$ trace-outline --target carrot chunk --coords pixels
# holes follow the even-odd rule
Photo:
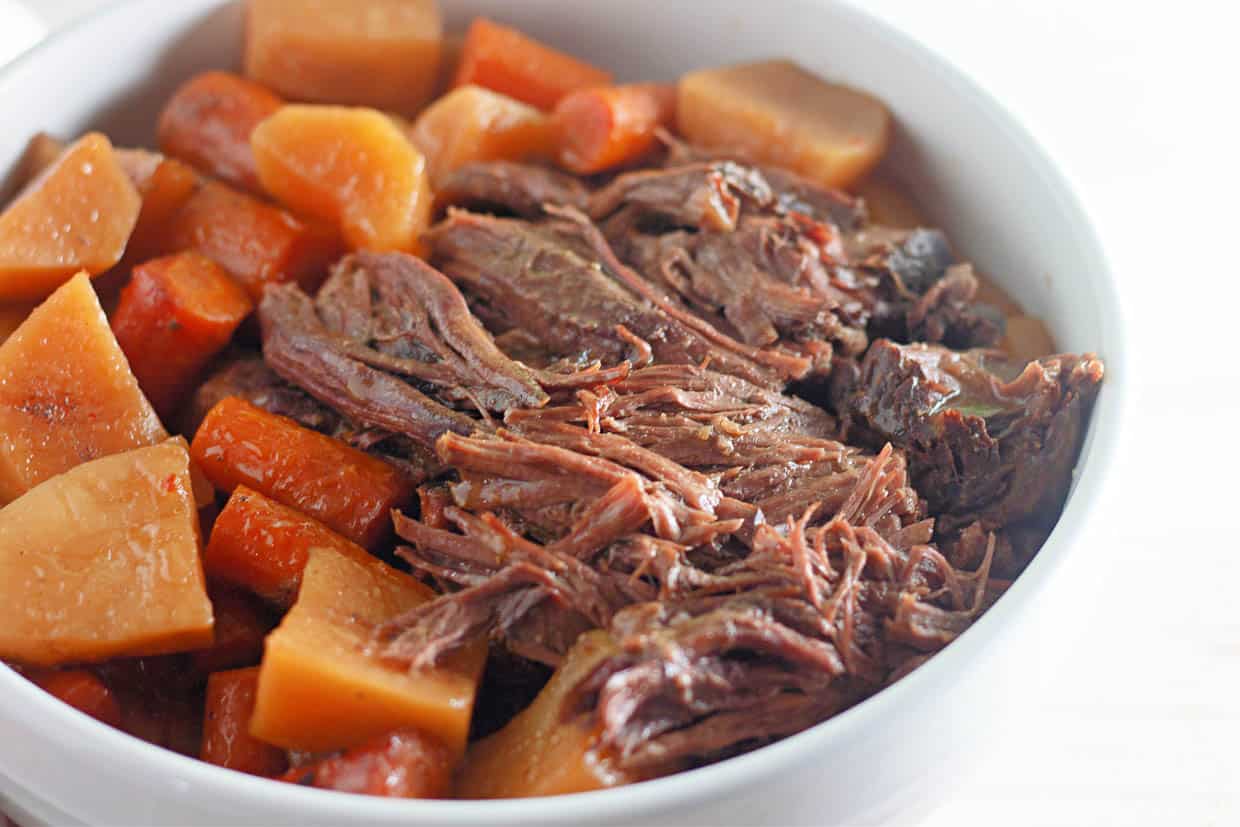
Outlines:
[[[250,135],[257,125],[280,109],[283,103],[281,98],[262,85],[229,72],[210,71],[193,77],[179,88],[165,106],[158,123],[158,142],[162,151],[232,185],[255,192],[262,192],[250,144]]]
[[[344,753],[301,766],[289,771],[282,780],[337,791],[385,797],[414,798],[446,798],[450,790],[454,761],[448,749],[435,739],[416,729],[407,728],[386,734]]]
[[[0,300],[31,300],[45,297],[81,269],[95,276],[108,270],[122,257],[142,204],[138,193],[118,163],[110,142],[101,134],[91,133],[78,140],[46,168],[0,215]]]
[[[231,492],[242,484],[316,519],[365,548],[373,548],[390,533],[390,511],[412,500],[413,488],[395,467],[337,440],[302,427],[291,420],[267,412],[237,397],[223,399],[208,413],[193,440],[191,450],[196,461],[217,489]]]
[[[294,281],[308,288],[315,288],[326,274],[327,267],[341,252],[340,241],[332,228],[295,217],[283,210],[217,182],[209,182],[199,188],[172,220],[162,253],[172,253],[187,249],[195,249],[217,262],[244,286],[255,301],[261,299],[264,284]]]
[[[525,102],[544,110],[550,110],[567,94],[580,89],[611,84],[611,74],[576,58],[547,46],[512,28],[478,16],[467,31],[454,83],[456,87],[472,84],[485,87]]]
[[[241,484],[237,487],[217,519],[205,552],[204,565],[209,577],[244,588],[273,604],[286,609],[295,600],[310,547],[332,548],[356,557],[369,555],[364,549],[320,523]]]
[[[268,608],[251,595],[227,586],[213,585],[209,591],[214,617],[214,642],[211,647],[192,653],[191,658],[194,670],[201,677],[215,672],[257,665],[261,660],[265,636],[277,625]]]
[[[558,142],[558,160],[561,165],[579,174],[591,174],[635,161],[657,145],[656,129],[670,126],[674,122],[677,87],[660,84],[635,84],[621,86],[600,87],[573,92],[560,100],[554,111],[552,119]]]
[[[161,245],[170,228],[172,219],[199,187],[199,176],[191,167],[174,159],[147,150],[123,149],[116,152],[118,160],[141,196],[141,206],[120,270],[128,262],[138,262],[159,254]]]
[[[31,680],[59,700],[104,723],[120,728],[122,720],[121,707],[115,695],[110,688],[99,676],[85,669],[38,671],[30,675]]]
[[[193,251],[146,262],[135,269],[112,317],[112,329],[141,387],[161,417],[168,418],[178,407],[207,363],[227,345],[233,333],[253,307],[248,295],[218,264]]]
[[[260,124],[253,134],[252,143],[259,178],[268,193],[295,211],[337,224],[350,248],[414,252],[418,238],[429,226],[432,200],[424,158],[390,117],[372,109],[330,106],[290,105]]]
[[[284,751],[256,739],[249,732],[249,725],[254,709],[259,671],[257,667],[214,673],[208,680],[207,686],[201,756],[202,761],[254,775],[272,777],[282,774],[287,768],[287,759]]]

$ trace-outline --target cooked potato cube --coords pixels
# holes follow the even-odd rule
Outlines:
[[[443,28],[437,0],[248,0],[245,68],[246,74],[292,100],[321,103],[372,106],[411,115],[430,99],[438,76]]]
[[[24,190],[0,216],[0,300],[30,300],[44,298],[81,269],[93,276],[105,272],[120,260],[135,225],[142,201],[132,182],[121,167],[107,137],[92,132],[67,149]]]
[[[0,657],[40,665],[97,661],[119,656],[139,656],[191,650],[212,644],[213,617],[199,557],[201,539],[189,468],[190,459],[183,443],[169,441],[88,462],[37,486],[0,511],[0,645]]]
[[[885,107],[876,99],[860,91],[824,81],[790,61],[778,60],[702,70],[688,74],[680,79],[677,118],[680,133],[689,141],[703,146],[739,152],[756,161],[786,167],[824,185],[845,188],[860,179],[878,162],[888,143],[890,117]]]
[[[38,484],[85,461],[163,441],[168,437],[149,401],[145,398],[110,328],[86,274],[78,274],[35,310],[0,348],[0,503],[8,502]]]

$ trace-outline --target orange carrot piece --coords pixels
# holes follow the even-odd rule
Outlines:
[[[288,764],[284,751],[256,739],[249,734],[249,723],[254,708],[259,668],[249,668],[215,673],[208,678],[201,755],[202,760],[216,765],[259,776],[274,777],[286,772]]]
[[[364,549],[320,523],[241,484],[237,487],[217,519],[204,555],[204,567],[209,577],[239,586],[282,608],[288,608],[295,600],[310,547],[324,547],[337,549],[346,554],[368,556]],[[219,621],[217,617],[217,639],[219,635]]]
[[[125,269],[125,262],[138,262],[158,255],[164,238],[169,231],[172,219],[199,187],[199,175],[188,165],[156,153],[143,150],[122,149],[117,151],[118,160],[135,185],[142,199],[139,214],[122,262],[118,269]]]
[[[208,362],[227,345],[233,333],[253,308],[248,295],[219,265],[199,253],[191,251],[146,262],[135,269],[112,317],[111,327],[144,393],[165,421],[175,412]]]
[[[242,484],[314,518],[365,548],[375,548],[391,531],[390,511],[409,503],[414,493],[411,485],[397,469],[383,461],[332,438],[300,426],[290,419],[272,414],[236,397],[227,397],[216,405],[207,415],[192,442],[191,454],[217,489],[231,492]]]
[[[259,123],[279,110],[283,103],[281,98],[264,86],[234,74],[220,71],[209,71],[191,78],[176,91],[163,110],[158,124],[158,142],[162,151],[232,185],[261,194],[263,190],[258,179],[254,156],[250,146],[250,134]]]
[[[501,25],[482,17],[476,17],[467,31],[453,87],[475,84],[497,91],[545,110],[551,110],[564,96],[579,89],[609,85],[612,79],[611,74],[576,58],[547,46],[512,28]]]
[[[294,281],[312,290],[323,280],[328,266],[343,251],[337,233],[327,225],[298,218],[283,210],[217,182],[207,182],[195,193],[172,220],[162,254],[195,249],[217,262],[244,286],[256,302],[261,298],[264,284]]]
[[[558,159],[561,165],[578,174],[591,174],[637,160],[657,145],[656,128],[671,126],[674,122],[677,91],[675,86],[660,84],[633,84],[620,86],[600,87],[576,91],[561,99],[554,110],[553,121],[558,141]]]
[[[114,693],[102,679],[92,672],[84,669],[38,672],[29,676],[40,687],[63,702],[102,722],[120,728],[122,719],[120,705]]]
[[[434,738],[416,729],[403,729],[382,736],[338,755],[292,769],[281,780],[337,791],[386,797],[413,798],[444,798],[448,796],[455,762],[449,750]]]
[[[201,676],[225,670],[254,666],[261,661],[264,639],[277,624],[268,609],[252,596],[231,587],[214,586],[209,593],[213,607],[214,621],[214,642],[211,647],[191,654],[194,670]]]

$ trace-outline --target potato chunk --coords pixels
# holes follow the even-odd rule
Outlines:
[[[477,161],[548,159],[556,152],[556,142],[550,119],[546,114],[522,102],[477,86],[467,85],[454,90],[431,105],[416,120],[411,132],[412,141],[427,157],[432,185],[437,185],[446,175],[464,164]]]
[[[141,208],[141,198],[119,163],[107,138],[97,133],[88,134],[65,151],[19,195],[0,216],[0,300],[41,299],[81,269],[93,276],[108,270],[121,259]]]
[[[438,75],[443,27],[437,0],[248,0],[245,73],[290,99],[311,102],[371,106],[411,115],[430,99]]]
[[[392,120],[377,110],[329,106],[289,105],[261,123],[250,136],[259,178],[267,191],[294,211],[337,223],[349,247],[413,252],[418,236],[429,226],[431,199],[424,158]]]
[[[78,274],[37,308],[0,348],[0,503],[6,503],[38,484],[85,461],[163,441],[168,435],[142,392],[108,324],[86,274]]]
[[[183,443],[170,441],[87,462],[34,488],[0,511],[0,620],[0,657],[41,665],[104,660],[112,657],[149,655],[190,650],[211,645],[213,619],[199,556],[201,540],[189,469],[189,456]]]
[[[476,689],[487,650],[483,641],[461,651],[436,668],[412,673],[368,652],[367,646],[373,627],[432,598],[432,592],[418,581],[375,560],[360,560],[332,549],[312,548],[303,575],[298,599],[279,627],[268,637],[260,674],[258,696],[250,730],[256,738],[283,748],[318,752],[348,748],[395,729],[412,726],[436,737],[456,755],[463,754]]]
[[[564,717],[564,705],[568,694],[603,659],[615,653],[615,645],[604,631],[595,631],[581,635],[551,679],[531,704],[501,730],[471,745],[458,779],[455,796],[462,798],[502,798],[546,796],[588,791],[632,782],[640,779],[607,766],[592,750],[593,732],[585,722]]]
[[[756,161],[786,167],[827,186],[845,188],[865,175],[879,160],[888,143],[890,117],[885,107],[873,97],[845,86],[828,83],[789,61],[778,60],[702,70],[688,74],[680,79],[677,115],[679,130],[688,141],[708,147],[739,152]]]

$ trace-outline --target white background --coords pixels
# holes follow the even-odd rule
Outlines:
[[[1031,702],[994,742],[981,767],[961,774],[957,787],[936,812],[908,823],[929,827],[972,825],[1240,825],[1240,494],[1236,487],[1240,425],[1240,285],[1240,137],[1237,23],[1228,3],[1061,0],[1005,2],[978,0],[872,0],[864,5],[950,57],[1015,111],[1075,180],[1108,248],[1123,293],[1136,383],[1124,434],[1126,449],[1102,515],[1081,549],[1105,572],[1100,584],[1066,592],[1062,610],[1078,630],[1060,674],[1044,676]],[[51,27],[69,21],[101,0],[24,0],[37,17]],[[6,15],[6,6],[23,0],[0,0],[0,53],[32,34]],[[82,59],[118,60],[116,54]]]

